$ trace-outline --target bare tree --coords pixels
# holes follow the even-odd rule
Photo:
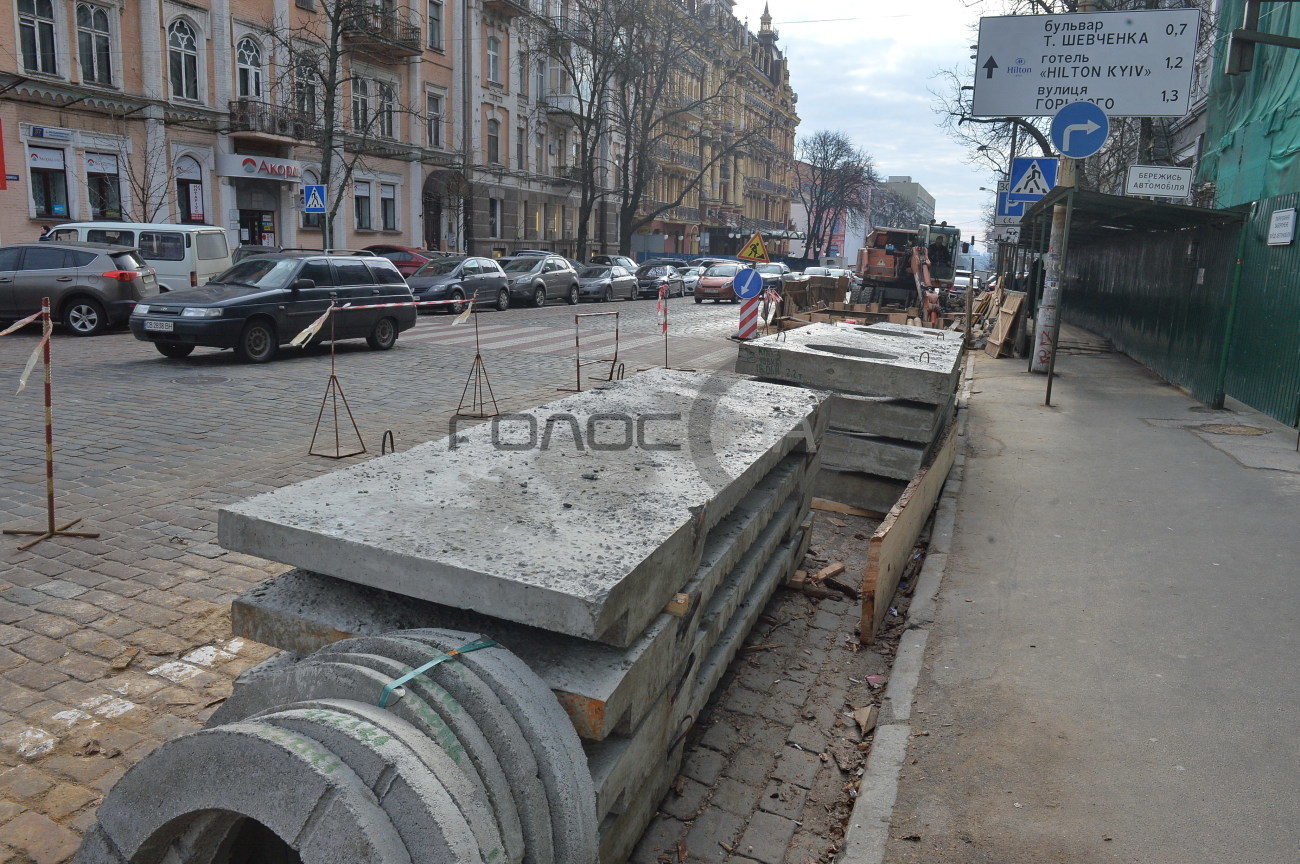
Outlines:
[[[130,191],[130,207],[123,207],[122,218],[147,223],[168,221],[165,217],[172,183],[171,160],[168,156],[164,135],[159,121],[144,120],[145,137],[142,151],[134,158],[127,152],[124,144],[117,156],[120,171]],[[118,121],[121,129],[122,141],[127,141],[129,120],[122,118]]]
[[[737,21],[731,33],[719,33],[711,14],[720,14],[712,4],[703,5],[696,19],[676,0],[624,0],[636,13],[623,18],[619,87],[615,89],[614,116],[625,145],[625,156],[617,165],[620,190],[619,216],[621,253],[630,255],[634,232],[681,204],[694,190],[704,191],[713,169],[748,147],[777,151],[770,141],[776,118],[748,108],[739,124],[726,109],[743,100],[740,89],[745,79],[748,54],[740,50],[741,26]],[[669,163],[681,181],[676,194],[666,201],[652,201],[649,195],[654,179]],[[701,143],[706,126],[715,143],[707,157]]]
[[[835,222],[849,211],[862,209],[868,192],[877,182],[871,157],[864,151],[854,146],[848,135],[842,131],[822,130],[799,140],[796,146],[795,189],[807,214],[808,226],[804,256],[810,260],[819,260],[823,250],[829,246]]]
[[[906,228],[916,226],[927,220],[928,214],[921,211],[915,199],[909,200],[882,185],[876,184],[870,190],[868,216],[871,228],[888,227]]]

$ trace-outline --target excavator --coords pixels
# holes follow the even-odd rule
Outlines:
[[[864,302],[892,303],[925,309],[928,293],[936,293],[941,306],[947,302],[952,289],[959,256],[969,251],[968,245],[960,240],[960,229],[945,222],[936,223],[930,222],[915,229],[895,228],[877,228],[868,235],[865,248],[860,249],[856,270],[863,283]]]

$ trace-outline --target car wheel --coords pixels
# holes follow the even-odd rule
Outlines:
[[[70,301],[65,308],[63,318],[65,326],[76,336],[92,336],[97,335],[107,329],[108,322],[104,308],[97,300],[87,297],[77,297]]]
[[[174,359],[181,359],[190,355],[196,346],[185,344],[159,342],[154,344],[158,351],[166,357]]]
[[[575,284],[570,286],[567,298],[568,305],[577,305],[579,302],[579,293],[578,286]]]
[[[739,302],[739,298],[735,296],[733,296],[730,300],[729,302],[733,304],[737,303]]]
[[[265,320],[254,320],[246,324],[235,347],[236,356],[243,361],[253,363],[265,363],[274,358],[278,348],[278,344],[273,324]]]
[[[532,300],[532,305],[537,308],[545,307],[547,297],[546,296],[545,287],[540,287],[535,288]]]
[[[459,289],[454,289],[451,295],[452,302],[449,304],[450,314],[457,315],[463,312],[465,306],[464,302],[465,298],[463,291]]]
[[[702,304],[703,302],[703,298],[696,296],[693,301],[697,304]]]
[[[497,311],[505,312],[509,309],[510,299],[508,290],[503,288],[499,292],[497,296],[495,307]]]
[[[614,292],[612,286],[608,286],[603,301],[607,303],[614,301]]]
[[[372,350],[385,351],[391,349],[397,340],[398,332],[396,321],[390,317],[384,317],[377,321],[366,339],[367,343]]]

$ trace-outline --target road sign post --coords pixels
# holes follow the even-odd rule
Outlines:
[[[1070,102],[1088,101],[1102,108],[1110,116],[1150,116],[1179,117],[1187,113],[1201,10],[1191,8],[981,18],[971,115],[979,117],[1051,116]]]

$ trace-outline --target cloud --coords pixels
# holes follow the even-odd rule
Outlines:
[[[842,130],[874,158],[879,174],[911,176],[936,198],[936,218],[962,227],[964,236],[983,236],[983,211],[989,199],[978,187],[994,185],[995,179],[987,171],[964,164],[965,151],[949,139],[940,127],[931,90],[940,86],[935,77],[942,69],[969,66],[970,45],[975,44],[978,10],[968,8],[957,0],[927,0],[905,5],[864,4],[861,0],[814,0],[798,3],[787,0],[769,0],[769,8],[789,63],[791,83],[799,97],[800,133],[806,135],[823,129]],[[757,32],[765,0],[737,0],[734,13]],[[872,15],[870,9],[889,10]]]

